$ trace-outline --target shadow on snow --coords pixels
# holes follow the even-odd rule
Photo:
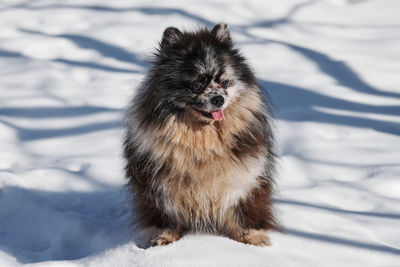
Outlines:
[[[381,106],[357,103],[321,94],[304,88],[271,81],[260,80],[260,85],[264,88],[264,92],[272,99],[272,103],[278,108],[275,115],[279,119],[289,121],[309,121],[348,126],[373,129],[385,133],[400,135],[400,123],[379,120],[375,119],[358,117],[350,115],[343,115],[327,113],[317,109],[319,107],[347,111],[371,113],[385,115],[389,115],[400,114],[400,106]]]
[[[323,234],[319,234],[301,231],[293,229],[286,228],[285,231],[287,234],[303,238],[335,244],[346,246],[359,248],[379,252],[387,253],[396,255],[400,255],[400,249],[395,248],[382,245],[365,243],[363,242],[341,238]]]
[[[29,263],[54,260],[71,260],[80,258],[112,248],[133,241],[138,244],[142,242],[131,224],[131,214],[126,205],[126,194],[118,189],[96,192],[54,192],[29,189],[29,190],[18,187],[5,187],[0,189],[0,249],[14,256],[20,263]]]
[[[400,219],[400,214],[392,213],[370,212],[354,211],[350,210],[346,210],[338,208],[321,205],[303,202],[299,201],[282,199],[275,199],[276,202],[282,204],[293,205],[297,206],[313,208],[337,213],[342,213],[356,215],[364,216],[375,217],[390,219]]]
[[[107,121],[86,123],[82,125],[72,127],[44,129],[40,128],[31,128],[19,126],[5,119],[0,119],[0,123],[8,126],[17,131],[17,135],[21,141],[29,141],[41,139],[72,136],[76,135],[92,133],[105,130],[114,129],[122,128],[122,122],[118,120],[111,120]],[[0,117],[14,117],[34,119],[55,118],[63,118],[84,116],[102,113],[120,113],[122,110],[105,107],[97,106],[77,106],[73,107],[49,107],[27,108],[15,108],[11,107],[7,108],[0,108]]]

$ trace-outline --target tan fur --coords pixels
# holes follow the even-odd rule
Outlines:
[[[269,246],[270,244],[270,240],[268,236],[267,237],[267,232],[266,230],[262,230],[251,229],[243,231],[241,239],[238,239],[242,242],[248,244],[259,246]]]
[[[153,236],[150,241],[150,245],[153,246],[167,245],[171,243],[180,239],[182,237],[181,236],[177,231],[170,229],[164,229],[159,233]]]
[[[182,220],[200,230],[216,230],[202,228],[217,224],[222,228],[232,228],[225,220],[224,214],[258,184],[257,178],[263,171],[265,160],[263,153],[255,154],[250,157],[238,159],[232,154],[231,149],[234,143],[233,136],[243,129],[254,119],[253,114],[262,107],[259,96],[249,90],[244,90],[245,96],[237,99],[243,99],[247,101],[231,103],[225,111],[225,119],[220,122],[214,122],[199,125],[199,120],[195,119],[197,111],[189,110],[183,119],[172,117],[159,128],[146,132],[142,129],[137,129],[141,138],[148,139],[140,142],[142,151],[151,150],[160,167],[168,162],[171,171],[168,176],[163,178],[164,182],[155,186],[164,198],[159,200],[159,206],[173,216]]]
[[[274,139],[271,114],[267,97],[263,97],[255,76],[238,50],[234,48],[226,25],[218,24],[211,31],[204,29],[194,32],[180,32],[177,28],[170,27],[165,30],[160,46],[155,55],[152,68],[140,87],[129,108],[126,119],[127,127],[124,144],[125,169],[129,188],[132,192],[137,219],[141,227],[151,236],[151,245],[164,245],[179,239],[181,235],[191,232],[211,232],[224,235],[241,242],[263,246],[269,242],[264,230],[280,230],[274,215],[272,201],[276,156],[273,149]]]

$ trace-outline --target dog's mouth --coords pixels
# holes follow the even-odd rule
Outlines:
[[[208,112],[209,111],[203,111],[196,109],[194,109],[203,115],[205,117],[210,119],[214,119],[216,121],[220,121],[224,119],[224,114],[222,109],[220,110],[216,110]]]

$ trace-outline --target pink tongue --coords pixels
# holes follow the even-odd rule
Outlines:
[[[214,120],[219,121],[223,119],[224,117],[223,110],[218,110],[214,111],[211,111],[212,116]]]

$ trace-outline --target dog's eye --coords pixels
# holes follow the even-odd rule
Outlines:
[[[193,85],[192,88],[191,87],[193,93],[200,93],[203,89],[203,87],[201,83],[197,83]]]
[[[221,83],[221,85],[223,88],[227,88],[229,84],[229,80],[223,80]]]

